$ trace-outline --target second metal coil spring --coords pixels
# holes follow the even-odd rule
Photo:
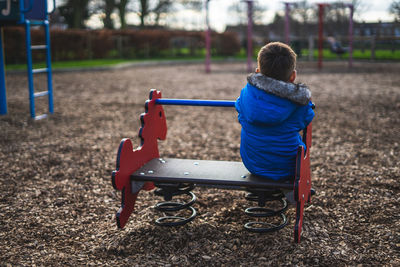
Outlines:
[[[248,231],[261,233],[264,232],[270,232],[277,231],[281,229],[286,226],[288,222],[285,214],[283,213],[288,209],[288,205],[282,192],[274,190],[271,191],[253,190],[246,195],[246,199],[250,201],[257,201],[259,206],[257,207],[251,207],[246,209],[245,212],[248,216],[255,217],[266,217],[281,216],[281,223],[277,224],[259,221],[252,221],[245,224],[244,226]],[[281,208],[277,209],[264,208],[265,204],[274,201],[280,201],[281,205]]]
[[[194,189],[194,184],[181,184],[183,183],[175,184],[160,184],[154,184],[159,188],[155,190],[155,194],[159,196],[163,196],[165,201],[159,203],[155,205],[155,209],[164,212],[177,212],[185,209],[189,210],[192,214],[188,217],[176,216],[166,216],[158,218],[155,222],[157,225],[164,226],[178,226],[183,225],[193,220],[197,216],[197,212],[192,206],[196,201],[197,198],[193,192],[190,191]],[[190,196],[191,200],[185,203],[172,201],[173,196],[185,195],[183,194]]]

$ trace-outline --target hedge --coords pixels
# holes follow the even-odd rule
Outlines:
[[[194,56],[204,52],[205,42],[205,33],[192,31],[151,30],[69,30],[52,29],[50,34],[51,38],[51,47],[52,61],[80,60],[110,58],[124,58],[128,59],[175,56]],[[6,63],[11,64],[26,63],[25,32],[24,27],[4,27],[4,46]],[[240,44],[237,35],[233,33],[218,33],[212,32],[212,50],[214,55],[227,56],[232,56],[240,51]],[[31,29],[32,44],[44,44],[44,29]],[[45,53],[42,51],[33,51],[33,58],[34,62],[45,61]]]

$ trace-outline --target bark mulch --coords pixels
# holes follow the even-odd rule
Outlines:
[[[298,71],[299,81],[307,83],[312,90],[317,115],[313,123],[312,169],[313,186],[318,191],[305,211],[302,240],[300,244],[293,243],[294,208],[289,209],[290,225],[277,233],[256,234],[243,231],[243,224],[247,219],[242,210],[250,205],[244,198],[244,192],[201,188],[194,191],[199,199],[196,205],[199,215],[193,222],[179,228],[163,228],[154,225],[153,220],[160,214],[152,208],[159,198],[151,192],[140,192],[135,211],[124,230],[116,229],[115,214],[120,204],[120,193],[112,188],[110,176],[114,168],[119,141],[125,137],[131,137],[138,145],[139,114],[144,112],[144,103],[151,88],[162,90],[164,97],[178,98],[235,99],[246,82],[245,64],[213,64],[213,73],[205,75],[203,65],[158,66],[107,71],[72,73],[58,73],[54,74],[55,114],[48,119],[37,121],[30,120],[26,77],[22,75],[7,75],[9,115],[0,117],[0,266],[31,265],[61,265],[194,266],[319,265],[400,265],[400,188],[399,184],[400,172],[400,64],[388,64],[357,63],[352,70],[340,63],[325,63],[325,70],[317,71],[314,64],[300,63]],[[220,160],[239,160],[240,127],[235,109],[191,107],[165,107],[168,127],[168,138],[159,145],[162,157],[192,158]],[[38,114],[45,110],[46,101],[38,101]],[[39,78],[38,86],[44,81]]]

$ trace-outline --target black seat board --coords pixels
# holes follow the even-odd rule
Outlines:
[[[246,169],[242,162],[228,161],[195,160],[187,159],[166,158],[164,159],[155,158],[147,163],[131,175],[131,180],[141,181],[164,182],[171,182],[192,183],[202,185],[221,185],[241,187],[248,187],[269,188],[274,187],[292,189],[294,184],[289,182],[282,183],[253,175]]]

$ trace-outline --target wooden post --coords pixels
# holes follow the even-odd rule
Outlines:
[[[211,69],[210,70],[211,56],[211,32],[209,22],[209,1],[211,0],[206,0],[205,4],[206,14],[206,34],[205,38],[206,48],[206,52],[205,69],[206,73],[210,73]]]
[[[318,52],[318,69],[322,69],[323,51],[323,22],[324,12],[324,8],[326,4],[318,4],[319,8],[319,26]]]
[[[88,54],[89,61],[90,60],[94,59],[93,58],[92,41],[92,37],[90,32],[88,32],[86,42],[87,40],[87,44],[88,50],[87,48]]]
[[[349,27],[349,31],[348,35],[349,41],[349,64],[348,62],[350,69],[353,65],[353,21],[354,7],[351,3],[349,6],[350,10]]]
[[[283,3],[285,4],[285,42],[288,46],[290,41],[290,39],[289,41],[290,29],[289,13],[290,11],[290,3],[287,2]]]
[[[247,72],[252,72],[252,60],[253,52],[252,41],[253,31],[252,27],[253,21],[252,22],[253,5],[253,1],[251,0],[247,0],[248,10],[248,21],[247,40]]]
[[[376,40],[376,35],[374,35],[373,37],[372,35],[371,44],[371,60],[375,60],[375,56]]]
[[[314,50],[314,37],[311,35],[309,35],[308,40],[308,50],[309,48],[308,56],[308,60],[311,61],[313,60]]]
[[[117,49],[119,58],[123,58],[123,42],[122,37],[121,35],[117,35],[116,37],[117,45]]]

